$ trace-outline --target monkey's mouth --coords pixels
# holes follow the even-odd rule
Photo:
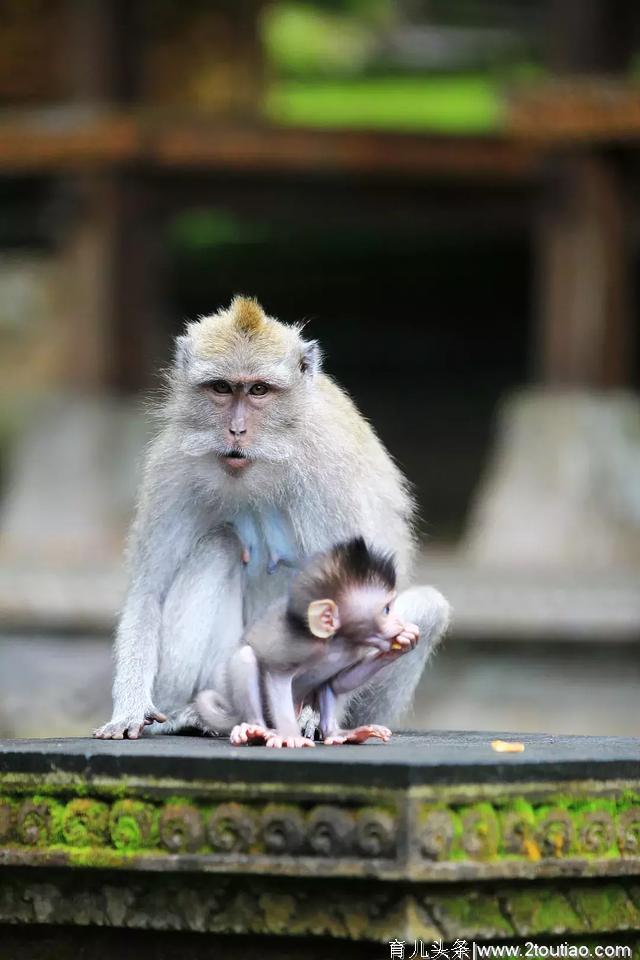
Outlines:
[[[245,451],[237,448],[226,450],[221,456],[221,458],[224,463],[234,469],[242,468],[249,463],[249,459]]]

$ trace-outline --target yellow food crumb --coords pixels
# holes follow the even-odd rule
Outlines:
[[[522,742],[512,741],[506,741],[497,739],[492,741],[491,742],[491,747],[495,752],[506,753],[519,753],[524,751],[525,747]]]

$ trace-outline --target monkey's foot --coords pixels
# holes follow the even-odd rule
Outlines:
[[[142,715],[131,716],[118,720],[114,720],[93,731],[93,737],[103,739],[138,739],[145,727],[155,722],[163,723],[168,718],[153,707],[149,707]]]
[[[274,731],[270,730],[261,724],[249,723],[242,723],[233,727],[230,736],[231,745],[265,744],[269,738],[274,735]]]
[[[326,745],[358,744],[363,743],[370,738],[375,738],[387,742],[393,733],[386,727],[378,725],[364,725],[351,730],[340,730],[324,739]]]
[[[271,734],[266,741],[265,746],[272,749],[285,748],[298,748],[315,747],[314,741],[301,735],[295,736],[282,737],[276,733],[271,732]]]

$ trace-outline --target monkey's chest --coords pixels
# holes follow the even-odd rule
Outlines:
[[[290,520],[285,513],[272,507],[265,507],[261,509],[247,508],[239,511],[232,519],[230,524],[239,541],[242,561],[249,578],[261,578],[265,575],[272,575],[281,567],[295,567],[299,559],[299,552]]]
[[[285,593],[294,570],[299,561],[300,552],[288,516],[274,508],[266,507],[262,509],[246,508],[240,511],[231,519],[229,524],[238,540],[243,572],[243,607],[245,624],[250,624],[260,617],[271,603]]]

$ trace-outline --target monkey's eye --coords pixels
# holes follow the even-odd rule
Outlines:
[[[389,615],[390,613],[390,604],[388,604],[384,607],[383,612],[385,615]]]
[[[260,397],[266,395],[269,389],[265,383],[254,383],[249,390],[249,394]]]
[[[208,384],[208,385],[215,393],[220,394],[228,394],[232,392],[231,385],[227,382],[223,380],[215,380]]]

